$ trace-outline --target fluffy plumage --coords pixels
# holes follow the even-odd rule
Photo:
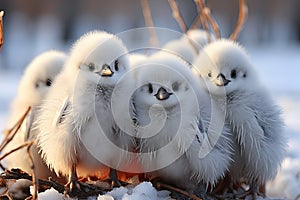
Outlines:
[[[189,63],[192,63],[196,54],[196,51],[191,44],[187,36],[184,34],[181,38],[167,42],[162,48],[165,51],[167,51],[176,55],[180,57],[184,60]]]
[[[115,85],[122,75],[123,75],[129,70],[129,62],[126,55],[127,50],[120,39],[113,35],[105,32],[97,31],[86,33],[74,45],[67,60],[62,73],[58,76],[45,100],[40,110],[40,118],[37,124],[39,131],[38,139],[44,157],[48,165],[58,173],[69,174],[69,184],[77,180],[76,169],[80,176],[92,175],[105,176],[109,167],[117,168],[120,166],[126,167],[125,162],[129,161],[128,157],[123,156],[122,151],[130,148],[131,138],[121,131],[115,122],[111,110],[111,96]]]
[[[207,38],[207,34],[204,30],[198,29],[192,29],[187,32],[187,33],[182,35],[179,39],[172,40],[166,43],[162,48],[165,51],[167,51],[176,55],[180,57],[184,60],[189,63],[193,63],[194,59],[207,43],[208,39]]]
[[[11,111],[6,127],[11,128],[20,118],[30,105],[32,108],[17,134],[4,150],[7,151],[20,145],[29,139],[36,139],[36,131],[32,127],[33,122],[36,120],[36,110],[43,100],[56,76],[61,70],[67,56],[63,52],[55,51],[48,51],[39,55],[31,61],[31,63],[27,66],[23,76],[19,84],[17,95],[12,104]],[[20,168],[30,173],[31,173],[31,169],[29,159],[26,155],[26,149],[21,149],[5,159],[4,164],[9,168]],[[46,178],[53,175],[44,163],[38,153],[36,146],[32,146],[32,152],[34,157],[38,178]]]
[[[133,99],[135,107],[137,126],[137,135],[139,147],[141,165],[149,177],[155,177],[192,191],[199,182],[213,183],[224,174],[230,162],[230,146],[227,136],[226,130],[221,123],[221,128],[217,132],[217,127],[209,126],[210,116],[210,101],[209,96],[202,92],[197,84],[197,81],[189,68],[187,63],[172,54],[160,52],[147,59],[137,71],[137,88],[134,94]]]
[[[189,39],[190,43],[192,43],[193,47],[197,49],[198,53],[201,52],[201,51],[208,42],[207,33],[205,30],[199,29],[189,29],[186,34]],[[213,40],[215,39],[211,33],[211,35]]]
[[[283,133],[284,124],[280,115],[280,109],[275,103],[268,93],[261,84],[254,68],[244,48],[235,42],[223,39],[214,42],[206,46],[195,62],[197,69],[203,80],[203,85],[206,89],[219,104],[220,109],[226,113],[226,121],[230,124],[233,137],[234,149],[234,161],[231,166],[230,170],[230,174],[233,180],[238,182],[244,180],[251,185],[253,190],[257,190],[256,186],[274,178],[285,155],[285,149],[287,141]]]
[[[137,66],[147,59],[147,56],[142,54],[134,53],[130,54],[129,55],[129,62],[131,67],[133,68]]]

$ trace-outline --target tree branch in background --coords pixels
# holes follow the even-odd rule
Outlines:
[[[208,24],[206,18],[206,16],[204,12],[205,6],[204,0],[194,0],[197,7],[198,15],[199,13],[200,20],[207,34],[208,43],[212,42],[211,41],[211,34],[209,30]]]
[[[29,112],[31,108],[32,107],[28,107],[28,108],[23,115],[11,129],[5,131],[5,137],[0,146],[0,152],[5,148],[8,143],[12,140],[20,128],[22,124]]]
[[[183,33],[186,33],[187,31],[187,27],[183,19],[183,17],[179,9],[177,4],[176,4],[175,0],[168,0],[170,6],[172,10],[172,14],[175,19],[179,25]]]
[[[212,15],[210,9],[207,7],[205,7],[203,11],[206,17],[206,18],[212,27],[212,28],[214,31],[216,38],[219,39],[221,38],[221,36],[220,32],[219,27]]]
[[[1,50],[3,43],[3,21],[2,23],[3,18],[2,20],[4,13],[4,11],[0,11],[0,50]]]
[[[198,10],[198,13],[196,17],[189,28],[189,30],[192,29],[196,29],[200,26],[201,22],[201,16]]]
[[[141,5],[144,18],[146,26],[149,28],[150,36],[150,44],[155,45],[153,46],[159,47],[159,43],[156,32],[155,31],[153,22],[150,8],[148,0],[141,0]]]
[[[233,32],[230,36],[231,41],[232,40],[236,40],[245,22],[248,15],[248,9],[247,5],[246,0],[239,0],[239,15],[238,19],[237,24],[234,31]]]

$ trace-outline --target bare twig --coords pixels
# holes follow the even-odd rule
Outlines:
[[[2,17],[3,19],[4,11],[0,11],[0,50],[1,50],[3,43],[3,22],[1,21],[3,21]]]
[[[185,195],[185,196],[190,198],[194,200],[201,200],[203,199],[199,197],[194,194],[191,194],[185,191],[175,187],[159,182],[157,182],[156,185],[157,188],[160,189],[165,189],[176,192],[180,194]]]
[[[200,16],[199,12],[198,10],[198,14],[194,20],[192,24],[189,28],[189,31],[191,29],[195,29],[199,27],[201,23],[201,14]]]
[[[176,4],[175,0],[168,0],[169,3],[172,10],[172,14],[175,19],[179,25],[181,29],[184,32],[182,33],[186,33],[187,31],[187,27],[183,19],[183,17],[179,9],[177,4]]]
[[[95,184],[91,184],[85,183],[80,182],[80,185],[81,189],[72,191],[72,195],[73,197],[77,197],[79,199],[86,199],[91,196],[98,196],[99,194],[103,194],[113,189],[114,188],[111,188],[107,189],[106,187],[102,188],[101,186]],[[15,180],[22,179],[26,179],[32,181],[33,181],[33,177],[19,169],[12,169],[11,171],[9,170],[4,171],[6,172],[1,173],[0,178],[7,179],[17,179]],[[39,189],[43,191],[52,187],[60,193],[64,194],[66,190],[65,186],[55,181],[51,180],[47,180],[37,179],[37,181]]]
[[[196,4],[198,13],[199,13],[200,20],[202,24],[204,29],[205,29],[207,35],[208,43],[212,42],[211,41],[211,34],[209,30],[208,24],[207,22],[205,13],[203,12],[205,8],[204,0],[194,0]]]
[[[248,14],[248,9],[247,5],[246,0],[239,0],[239,15],[238,19],[237,24],[234,31],[233,32],[230,36],[231,41],[232,40],[236,40],[243,26]]]
[[[216,38],[221,38],[221,36],[220,32],[219,27],[212,15],[210,10],[205,4],[204,0],[195,0],[196,6],[197,4],[197,9],[200,16],[201,22],[203,25],[203,26],[207,33],[208,37],[208,42],[212,41],[211,40],[211,36],[209,30],[208,23],[210,24],[215,34]],[[197,25],[198,24],[194,24],[193,26]]]
[[[34,142],[30,144],[29,144],[27,148],[27,153],[29,157],[30,162],[31,162],[32,178],[33,186],[34,190],[32,195],[32,199],[34,200],[37,199],[38,195],[38,182],[37,178],[36,169],[34,163],[34,161],[32,155],[30,151],[30,149],[34,143]]]
[[[214,20],[210,10],[208,7],[204,7],[206,8],[203,10],[204,14],[205,12],[206,18],[209,22],[211,24],[212,28],[214,31],[216,38],[220,39],[221,37],[221,36],[220,32],[219,27],[215,20]]]
[[[31,146],[34,142],[35,141],[29,141],[25,142],[21,145],[15,148],[0,156],[0,161],[9,155],[18,150],[27,146]]]
[[[148,0],[141,0],[141,5],[145,22],[145,23],[149,30],[150,34],[150,44],[151,44],[157,47],[159,46],[159,43],[156,32],[155,31],[153,22],[150,8]]]
[[[5,137],[0,146],[0,152],[5,148],[8,143],[12,140],[20,128],[22,124],[29,112],[31,108],[32,107],[28,107],[28,108],[23,115],[12,128],[6,131],[5,132]]]
[[[14,169],[10,170],[6,170],[5,172],[1,173],[0,177],[6,179],[16,179],[16,180],[20,179],[24,179],[32,181],[32,176],[31,176],[25,172],[22,171],[18,169]],[[39,187],[44,186],[42,189],[47,189],[52,187],[60,193],[62,193],[66,190],[65,189],[64,185],[61,184],[51,180],[52,181],[38,179],[38,183]]]

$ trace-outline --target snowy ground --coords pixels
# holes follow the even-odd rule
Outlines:
[[[288,157],[284,162],[281,170],[276,179],[268,184],[267,191],[270,197],[284,197],[288,199],[300,199],[299,194],[300,196],[300,77],[300,47],[298,46],[274,46],[270,47],[249,48],[249,52],[255,63],[258,69],[259,74],[263,77],[263,81],[283,110],[283,114],[286,124],[285,133],[289,139]],[[21,75],[20,72],[16,72],[0,71],[0,129],[3,129],[8,112],[10,102],[16,93],[17,84]],[[118,199],[144,199],[168,199],[168,192],[158,192],[148,183],[143,183],[142,186],[136,188],[130,191],[126,189],[119,189],[116,194],[100,197],[97,199],[112,199],[112,195]],[[55,199],[63,198],[52,190],[47,194],[58,195]],[[40,194],[41,199],[46,199],[41,197],[46,194]],[[140,196],[142,193],[146,193],[144,195]],[[114,196],[118,194],[122,196]]]

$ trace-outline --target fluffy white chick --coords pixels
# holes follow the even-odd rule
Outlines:
[[[134,68],[135,67],[141,64],[142,63],[147,59],[147,56],[143,54],[135,53],[131,53],[133,54],[129,54],[129,60],[130,66]]]
[[[230,169],[230,176],[234,182],[239,182],[244,179],[250,186],[248,193],[257,194],[259,185],[263,185],[269,180],[274,178],[285,156],[285,149],[287,144],[287,140],[283,133],[284,123],[280,115],[281,113],[280,109],[275,103],[268,93],[261,84],[254,68],[244,48],[235,42],[223,39],[213,42],[205,47],[195,62],[195,66],[203,81],[203,85],[207,91],[219,104],[220,109],[226,113],[226,120],[230,125],[233,136],[234,151],[233,162]]]
[[[6,126],[8,129],[15,125],[15,124],[20,118],[30,105],[31,110],[24,121],[20,129],[11,142],[7,146],[4,151],[8,151],[22,144],[26,141],[36,138],[36,132],[32,127],[33,123],[36,119],[36,109],[41,103],[56,76],[61,70],[67,56],[63,52],[51,50],[53,51],[47,51],[35,57],[27,67],[23,75],[19,84],[17,96],[15,98],[11,106],[11,113]],[[7,157],[4,161],[4,165],[8,168],[19,168],[31,174],[31,164],[28,157],[26,155],[26,149],[22,149]],[[42,160],[35,145],[31,148],[34,159],[37,175],[40,178],[47,178],[54,175],[48,168]]]
[[[196,54],[196,50],[191,44],[187,36],[184,34],[183,36],[178,39],[172,40],[166,43],[162,48],[162,50],[167,51],[176,55],[180,57],[184,60],[189,63],[192,63]]]
[[[137,72],[137,88],[134,94],[133,99],[135,107],[137,127],[138,148],[141,164],[143,169],[149,178],[158,178],[169,183],[192,191],[198,183],[213,183],[223,176],[231,161],[231,156],[230,151],[231,147],[227,135],[226,128],[222,126],[218,131],[216,127],[209,127],[208,123],[210,120],[210,97],[200,90],[197,80],[189,68],[187,63],[178,57],[168,53],[160,52],[152,56],[144,62]]]
[[[207,32],[205,30],[199,29],[189,29],[186,34],[189,39],[189,41],[193,47],[197,49],[197,54],[201,52],[201,51],[208,42]],[[215,40],[214,36],[211,34],[209,34],[213,37],[210,39]]]
[[[187,33],[182,35],[179,39],[172,40],[166,43],[162,48],[163,50],[168,51],[169,51],[180,57],[184,60],[189,63],[192,63],[199,53],[208,42],[207,34],[206,31],[199,29],[192,29],[188,31],[187,32]]]
[[[129,160],[123,153],[131,148],[132,139],[120,130],[114,120],[111,110],[111,103],[110,99],[115,85],[122,75],[128,71],[129,65],[127,50],[120,39],[113,35],[102,31],[92,31],[82,36],[74,45],[62,72],[55,81],[40,110],[40,119],[37,124],[39,130],[38,141],[47,164],[57,173],[68,175],[69,179],[67,186],[71,189],[78,186],[77,172],[79,176],[96,175],[99,177],[103,176],[109,170],[108,166],[113,168],[124,167]]]

